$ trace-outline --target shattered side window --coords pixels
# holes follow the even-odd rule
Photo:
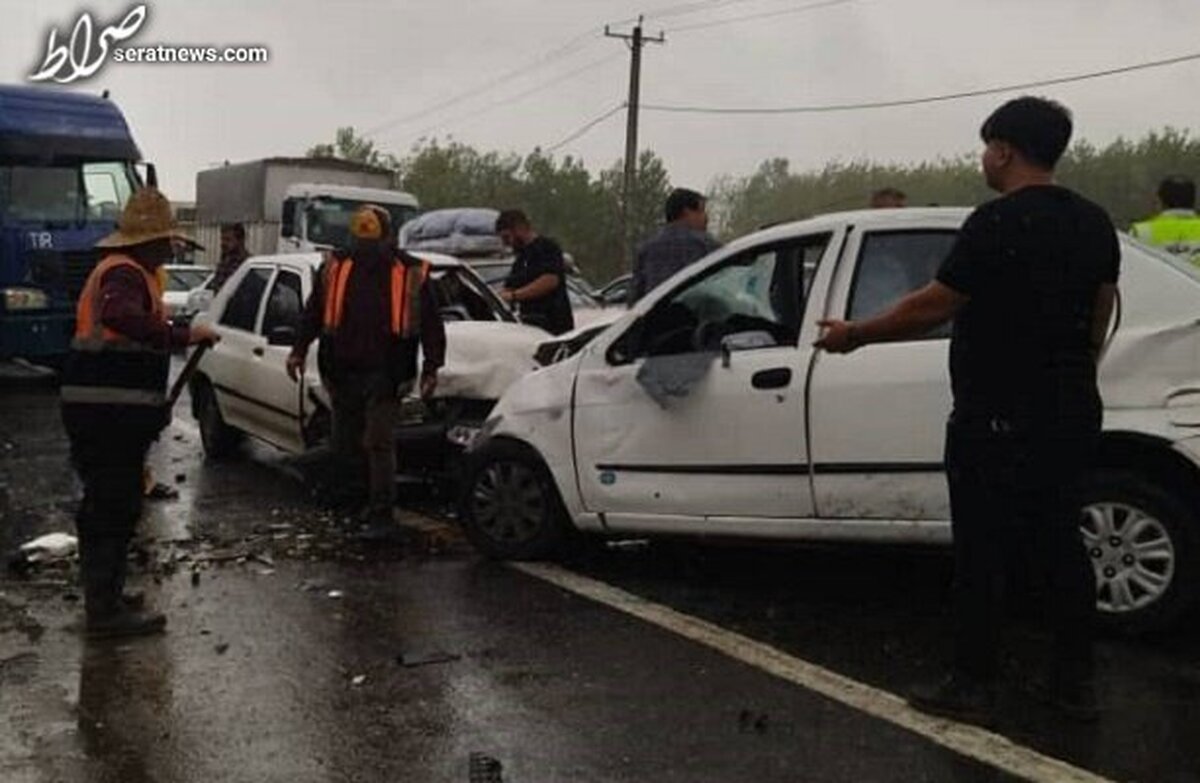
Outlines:
[[[759,342],[760,347],[794,345],[798,339],[807,290],[829,240],[827,234],[752,249],[727,260],[662,301],[647,315],[643,333],[646,355],[658,356],[718,350],[727,336],[755,333],[768,335],[769,339]]]

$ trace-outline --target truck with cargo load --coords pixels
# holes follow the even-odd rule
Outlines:
[[[0,360],[19,358],[53,366],[67,353],[74,328],[76,299],[99,258],[92,245],[113,230],[125,203],[141,182],[135,165],[142,157],[119,108],[105,97],[59,89],[0,85]]]

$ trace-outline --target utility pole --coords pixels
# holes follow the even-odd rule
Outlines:
[[[631,60],[627,114],[626,144],[624,162],[623,190],[621,216],[621,230],[627,265],[631,267],[633,238],[630,222],[630,203],[634,192],[637,172],[638,144],[637,140],[640,91],[641,61],[642,48],[648,43],[665,43],[665,37],[661,30],[657,37],[645,37],[642,26],[644,17],[640,16],[638,21],[630,34],[610,32],[609,26],[605,25],[605,37],[621,39],[628,42],[631,52]]]

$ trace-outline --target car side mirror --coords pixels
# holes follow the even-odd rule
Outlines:
[[[295,327],[281,325],[272,328],[267,335],[268,345],[275,346],[291,347],[295,345],[297,334]]]
[[[644,318],[638,318],[620,337],[611,344],[606,354],[606,359],[610,365],[621,365],[630,363],[640,354],[644,341]]]

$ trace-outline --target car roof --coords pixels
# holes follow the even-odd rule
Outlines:
[[[247,261],[256,265],[278,265],[312,269],[318,268],[325,259],[325,254],[320,252],[262,255],[251,256]],[[458,259],[447,255],[423,252],[410,252],[411,255],[429,263],[435,269],[452,269],[462,267],[466,265]]]
[[[881,228],[927,227],[932,223],[961,223],[972,211],[972,207],[918,207],[910,208],[866,209],[828,213],[806,219],[776,224],[738,238],[730,243],[729,247],[736,249],[746,245],[755,245],[767,242],[788,240],[800,234],[830,231],[848,225]]]

